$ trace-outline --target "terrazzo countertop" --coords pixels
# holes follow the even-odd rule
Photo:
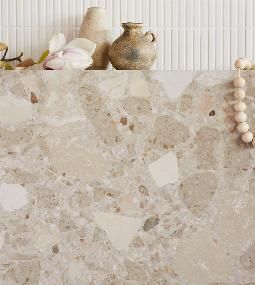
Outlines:
[[[232,83],[234,72],[204,72],[200,73],[178,72],[99,72],[4,72],[0,73],[0,285],[198,285],[255,285],[255,150],[242,144],[234,130]],[[244,76],[247,80],[247,100],[250,119],[255,123],[254,109],[255,73],[246,72]]]

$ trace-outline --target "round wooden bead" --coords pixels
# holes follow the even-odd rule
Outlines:
[[[242,137],[242,141],[245,143],[251,143],[252,142],[254,137],[252,132],[247,132],[245,133],[244,133]]]
[[[234,97],[237,99],[241,100],[245,98],[245,91],[242,89],[237,89],[234,94]]]
[[[242,123],[238,124],[237,129],[238,132],[242,134],[243,134],[249,131],[250,128],[248,124],[244,122],[245,123]]]
[[[235,117],[235,119],[237,123],[241,123],[246,122],[247,118],[247,117],[246,113],[242,112],[238,112]]]
[[[234,87],[237,88],[241,88],[245,87],[246,82],[244,78],[240,77],[236,78],[234,80]]]
[[[246,58],[240,58],[236,60],[235,63],[235,68],[237,69],[244,70],[250,63],[250,61]]]
[[[244,112],[247,108],[246,104],[242,102],[239,102],[234,105],[234,110],[237,112]]]

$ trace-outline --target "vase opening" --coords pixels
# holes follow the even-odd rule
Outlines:
[[[106,9],[102,7],[98,7],[96,6],[94,7],[89,7],[88,10],[104,10]]]
[[[140,34],[142,30],[143,26],[143,24],[141,23],[133,23],[129,22],[127,23],[123,23],[122,26],[124,30],[124,33],[127,34]]]
[[[90,7],[86,9],[85,8],[85,12],[87,11],[88,14],[104,14],[106,13],[106,9],[102,7]]]
[[[122,26],[124,28],[143,28],[143,23],[138,23],[130,22],[126,22],[128,23],[123,23]]]

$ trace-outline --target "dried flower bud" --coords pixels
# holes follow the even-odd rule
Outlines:
[[[1,42],[0,43],[0,51],[3,51],[7,49],[8,47],[5,43]]]
[[[238,69],[243,70],[247,68],[247,67],[251,65],[250,61],[246,58],[240,58],[236,60],[235,63],[235,68]]]
[[[22,68],[27,68],[32,66],[36,63],[32,60],[34,59],[29,58],[27,59],[26,59],[18,64],[17,65],[18,69],[19,67]]]
[[[2,69],[4,67],[5,63],[4,61],[0,61],[0,69]]]

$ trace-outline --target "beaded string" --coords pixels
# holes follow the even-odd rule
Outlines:
[[[237,130],[241,135],[242,141],[247,144],[248,144],[252,143],[255,148],[255,141],[253,133],[250,131],[250,127],[247,121],[248,118],[246,113],[244,112],[248,109],[247,108],[246,104],[242,101],[244,100],[246,96],[245,89],[246,83],[245,79],[241,77],[241,70],[247,69],[251,69],[252,65],[249,60],[244,58],[240,58],[235,62],[235,66],[238,71],[238,75],[239,76],[234,79],[234,85],[235,89],[234,96],[238,101],[238,102],[234,104],[234,109],[236,113],[235,118],[236,123],[237,121]]]

